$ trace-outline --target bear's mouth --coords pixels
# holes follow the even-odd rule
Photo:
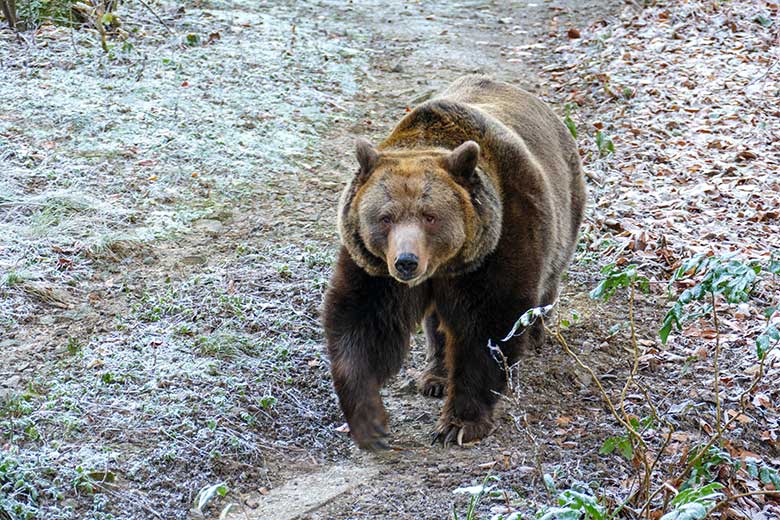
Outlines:
[[[392,273],[392,277],[397,281],[410,287],[413,287],[420,284],[427,278],[425,275],[419,275],[409,279],[405,279],[398,275]]]
[[[429,269],[416,273],[411,273],[407,274],[401,273],[392,268],[388,270],[392,278],[401,283],[411,287],[417,286],[427,280],[430,276]]]

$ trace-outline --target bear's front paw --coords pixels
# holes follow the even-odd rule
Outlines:
[[[420,393],[425,396],[430,397],[440,398],[444,396],[446,392],[447,380],[446,372],[443,371],[435,367],[427,367],[417,379],[417,386]]]
[[[494,425],[492,419],[487,415],[478,420],[474,421],[461,420],[446,414],[440,418],[432,435],[432,445],[441,442],[445,448],[456,441],[459,446],[478,441],[490,435],[494,429]]]
[[[365,406],[357,409],[356,412],[348,422],[350,429],[350,434],[361,449],[372,451],[378,451],[390,449],[386,441],[387,435],[387,418],[383,408],[375,406]]]

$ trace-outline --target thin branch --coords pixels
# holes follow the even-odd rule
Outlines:
[[[157,13],[152,8],[145,0],[137,0],[142,4],[158,21],[171,35],[175,35],[175,33]]]
[[[719,361],[720,357],[720,334],[718,317],[717,313],[715,291],[710,292],[711,299],[713,322],[715,330],[715,344],[714,367],[715,374],[714,377],[715,402],[716,406],[716,431],[721,432],[721,405],[719,389],[720,383],[719,381],[720,371]]]
[[[726,498],[719,502],[714,506],[707,512],[707,517],[720,508],[729,503],[739,498],[751,496],[761,495],[768,496],[780,496],[780,490],[760,490],[758,491],[754,491],[742,493],[726,497]]]
[[[736,419],[741,414],[735,414],[724,424],[722,428],[713,435],[705,446],[697,451],[696,455],[690,459],[688,463],[683,470],[674,480],[678,482],[684,479],[695,465],[699,462],[704,455],[722,436],[722,435]],[[765,361],[768,356],[764,355],[759,366],[759,371],[750,387],[743,392],[740,396],[741,410],[743,413],[746,407],[745,397],[751,393],[763,378]],[[665,486],[673,487],[667,482],[654,491],[640,510],[642,512],[649,509],[653,499],[663,490]]]
[[[164,520],[164,517],[154,509],[144,503],[141,496],[129,491],[125,492],[133,498],[130,498],[125,496],[121,493],[115,491],[99,482],[92,482],[93,485],[102,491],[118,499],[126,501],[142,509],[156,518],[160,520]]]
[[[622,418],[609,397],[599,379],[591,367],[585,364],[571,349],[559,330],[553,330],[546,326],[542,320],[543,325],[546,331],[558,341],[563,347],[566,353],[575,360],[576,363],[583,369],[587,371],[598,388],[603,398],[614,418],[632,435],[636,437],[640,444],[646,449],[648,449],[640,434],[636,432],[632,425]]]

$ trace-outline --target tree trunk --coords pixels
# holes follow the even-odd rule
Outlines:
[[[11,29],[14,30],[16,29],[16,11],[15,0],[0,0],[0,6],[7,21]]]

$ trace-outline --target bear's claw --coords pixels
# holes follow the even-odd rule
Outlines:
[[[440,398],[444,396],[445,389],[445,385],[433,385],[430,387],[430,391],[427,395],[431,396],[432,397]]]
[[[420,393],[427,397],[440,398],[444,396],[446,387],[445,383],[432,382],[428,382],[420,387]]]
[[[364,442],[358,445],[363,449],[372,452],[378,452],[391,450],[389,445],[384,437],[380,437],[369,440],[371,441],[362,441]]]
[[[447,384],[446,371],[443,375],[434,370],[427,369],[417,378],[417,386],[420,393],[424,396],[428,397],[441,398],[446,394],[446,388]]]
[[[446,448],[455,443],[462,447],[466,443],[476,442],[488,436],[493,430],[493,423],[488,418],[480,421],[440,421],[436,428],[432,434],[432,446],[440,442]]]
[[[451,426],[445,436],[444,432],[433,431],[432,440],[431,445],[434,445],[440,441],[442,442],[443,447],[448,448],[455,440],[459,446],[463,446],[464,428],[455,426]]]
[[[351,435],[360,448],[369,451],[382,451],[389,450],[390,447],[386,440],[388,435],[384,426],[380,423],[368,424],[370,425],[361,424],[357,430],[351,429]]]

